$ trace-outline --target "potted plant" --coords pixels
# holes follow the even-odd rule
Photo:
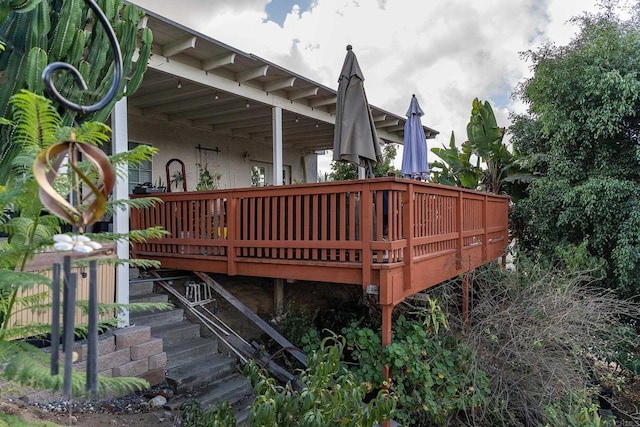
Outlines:
[[[197,164],[199,171],[199,181],[196,187],[197,191],[211,190],[220,189],[220,182],[222,174],[220,172],[214,171],[213,172],[208,169],[208,164],[203,164],[199,163]]]

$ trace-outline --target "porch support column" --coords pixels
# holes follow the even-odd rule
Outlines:
[[[113,154],[123,153],[128,151],[127,97],[122,97],[115,105],[111,115],[112,139],[112,143]],[[129,304],[129,264],[122,264],[117,267],[117,283],[116,302],[120,304]],[[117,175],[124,178],[117,179],[114,187],[113,196],[114,200],[128,199],[129,194],[128,187],[128,169],[126,165],[120,165]],[[130,217],[128,209],[115,209],[113,217],[113,229],[114,233],[125,234],[129,232],[129,225]],[[129,241],[119,240],[116,243],[116,251],[119,259],[129,259]],[[129,326],[129,310],[124,310],[118,314],[118,327]]]
[[[282,119],[282,108],[275,106],[272,109],[273,149],[273,185],[283,185],[283,162],[282,155],[283,151],[282,148],[283,142]]]

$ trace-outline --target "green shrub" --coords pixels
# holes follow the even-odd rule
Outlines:
[[[473,366],[474,355],[467,346],[446,332],[447,323],[446,317],[435,302],[431,300],[427,309],[420,310],[411,320],[402,315],[395,321],[393,342],[382,350],[380,333],[367,328],[363,329],[354,324],[344,330],[350,355],[357,364],[353,369],[357,376],[377,387],[386,385],[382,376],[382,366],[386,364],[391,368],[391,378],[390,390],[397,395],[398,404],[396,420],[404,425],[423,425],[434,422],[442,424],[459,411],[473,411],[485,402],[488,391],[488,379],[484,371]]]
[[[300,373],[300,381],[305,387],[301,390],[294,389],[291,384],[279,385],[251,360],[246,366],[244,371],[251,380],[254,391],[257,396],[249,415],[250,424],[256,426],[316,426],[320,427],[337,425],[369,427],[393,416],[395,407],[395,398],[382,390],[366,404],[362,403],[368,390],[366,384],[357,380],[341,361],[345,345],[345,338],[334,336],[322,340],[320,350],[309,355],[307,368]]]

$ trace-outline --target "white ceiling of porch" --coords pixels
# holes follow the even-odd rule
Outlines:
[[[272,145],[272,106],[280,106],[283,111],[283,146],[312,151],[332,149],[336,104],[336,90],[326,87],[253,55],[238,50],[148,11],[144,24],[152,29],[154,40],[151,59],[141,87],[128,101],[129,112],[237,137],[247,138],[258,143]],[[406,117],[393,114],[370,105],[379,137],[388,142],[402,143]],[[425,126],[426,138],[434,138],[438,132]]]

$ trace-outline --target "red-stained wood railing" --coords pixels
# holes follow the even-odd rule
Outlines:
[[[155,207],[131,211],[131,229],[142,229],[152,226],[163,226],[169,233],[166,237],[133,245],[132,256],[160,260],[163,267],[235,275],[239,275],[379,286],[382,304],[396,304],[408,296],[502,256],[508,243],[507,197],[396,178],[380,178],[365,180],[214,191],[153,194],[164,201]]]

